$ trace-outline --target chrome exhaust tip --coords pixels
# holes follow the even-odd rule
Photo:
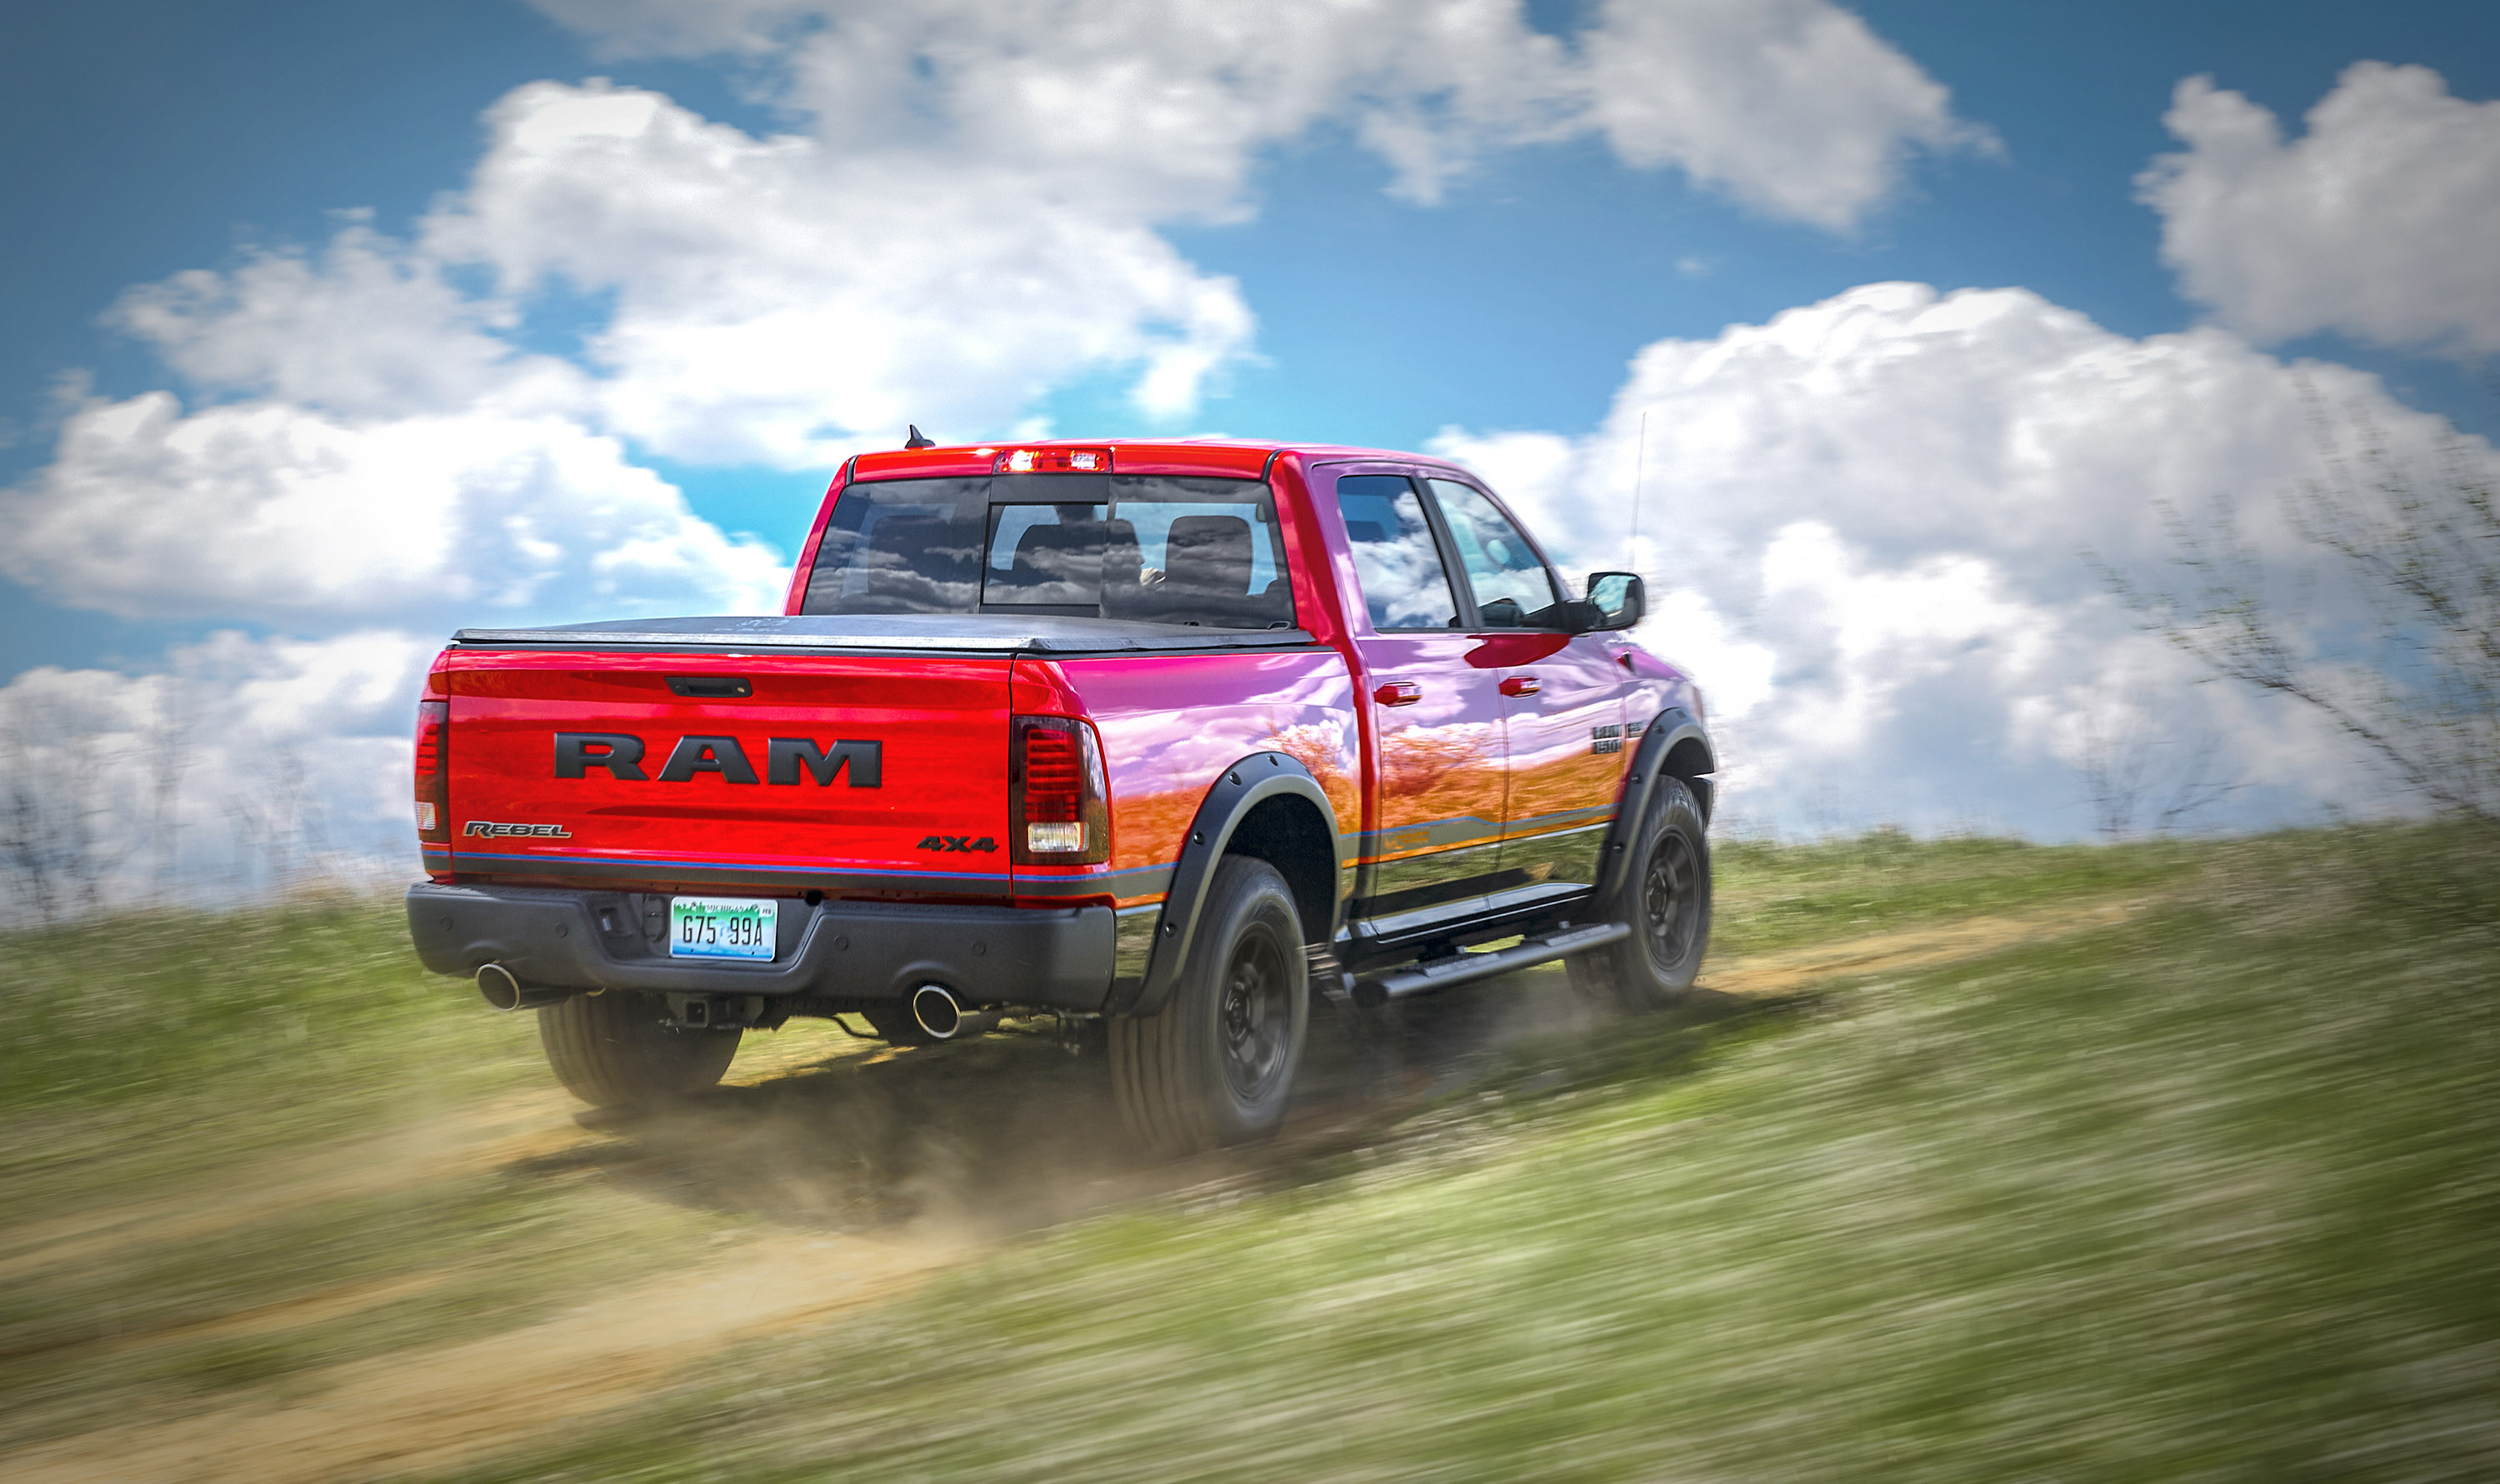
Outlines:
[[[909,1001],[910,1011],[917,1026],[935,1040],[945,1040],[953,1038],[963,1026],[966,1017],[964,1007],[948,989],[930,982],[914,990]]]
[[[490,1006],[500,1011],[510,1012],[519,1008],[524,992],[516,976],[499,963],[489,963],[477,970],[476,982],[481,995]]]
[[[476,982],[482,997],[493,1009],[506,1012],[542,1007],[561,1002],[574,992],[568,989],[524,984],[506,967],[499,963],[489,963],[477,970]]]

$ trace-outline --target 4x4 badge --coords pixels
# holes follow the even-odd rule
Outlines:
[[[993,838],[983,837],[976,840],[970,837],[955,837],[931,835],[921,841],[916,848],[941,852],[994,852],[998,847]]]

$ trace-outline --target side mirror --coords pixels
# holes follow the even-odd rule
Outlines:
[[[1592,626],[1595,630],[1624,630],[1638,625],[1645,612],[1645,588],[1641,576],[1626,572],[1600,572],[1590,575],[1587,583],[1588,603],[1598,610],[1598,621]]]

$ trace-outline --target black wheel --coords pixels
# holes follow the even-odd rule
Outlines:
[[[1585,994],[1637,1010],[1662,1007],[1685,998],[1697,976],[1706,946],[1711,915],[1711,871],[1703,821],[1695,798],[1683,779],[1668,775],[1658,779],[1641,826],[1630,841],[1632,859],[1609,909],[1635,929],[1629,939],[1568,960],[1571,981]]]
[[[730,1066],[743,1034],[737,1030],[676,1030],[666,1026],[666,1002],[658,997],[612,990],[598,995],[578,994],[538,1011],[542,1043],[550,1064],[565,1087],[581,1101],[603,1108],[646,1105],[714,1087]]]
[[[1265,861],[1233,855],[1218,866],[1185,970],[1160,1013],[1112,1022],[1109,1033],[1114,1088],[1125,1122],[1144,1146],[1158,1155],[1176,1156],[1269,1137],[1280,1124],[1308,1034],[1308,970],[1295,900],[1282,876]]]

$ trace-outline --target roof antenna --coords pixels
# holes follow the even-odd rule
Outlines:
[[[908,437],[905,445],[906,449],[916,449],[936,446],[936,441],[924,436],[916,425],[908,425]]]
[[[1637,571],[1639,564],[1638,550],[1642,482],[1645,472],[1646,431],[1648,412],[1644,410],[1640,422],[1636,457],[1635,485],[1632,498],[1630,531],[1628,555]]]

